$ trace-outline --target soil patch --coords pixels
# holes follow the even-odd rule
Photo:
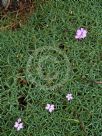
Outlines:
[[[35,4],[33,0],[0,0],[0,27],[1,25],[0,30],[8,29],[6,28],[12,28],[10,29],[14,30],[21,27],[32,13],[33,12],[35,8]],[[4,1],[6,2],[3,2]]]

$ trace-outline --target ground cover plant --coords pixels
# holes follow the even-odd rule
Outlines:
[[[101,43],[102,27],[102,4],[101,0],[73,1],[75,0],[52,0],[40,1],[36,1],[36,8],[25,24],[25,21],[19,28],[13,29],[2,29],[0,26],[0,41],[1,59],[0,63],[1,69],[1,89],[0,93],[1,97],[0,112],[0,136],[73,136],[102,136],[102,47]],[[7,20],[0,19],[0,24],[3,25]]]

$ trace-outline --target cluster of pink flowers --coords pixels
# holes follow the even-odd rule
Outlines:
[[[21,118],[17,118],[19,119],[15,122],[14,127],[14,128],[18,129],[16,130],[18,131],[23,128],[23,123],[21,122]]]
[[[79,39],[77,40],[84,39],[87,35],[87,30],[86,30],[83,28],[79,28],[76,32],[75,39]],[[19,130],[24,128],[23,124],[21,120],[21,118],[17,118],[19,119],[15,122],[14,127],[14,129],[15,127],[18,132]],[[55,110],[55,105],[53,104],[47,104],[45,108],[47,110],[51,113],[52,112]],[[67,100],[70,101],[74,98],[73,97],[71,93],[68,93],[66,96]]]
[[[80,39],[78,40],[83,39],[87,36],[87,30],[83,29],[85,28],[81,28],[76,31],[75,39]]]
[[[79,28],[76,32],[75,39],[79,39],[77,40],[84,39],[87,35],[87,30],[86,30],[83,28]],[[45,108],[45,109],[49,111],[50,113],[54,111],[55,107],[55,105],[53,104],[47,104]],[[67,100],[70,101],[74,98],[73,97],[71,93],[68,93],[66,96]]]
[[[15,127],[18,132],[19,130],[24,128],[23,124],[21,120],[21,118],[18,118],[14,125],[14,129]],[[47,104],[45,108],[47,110],[51,113],[52,112],[55,110],[55,105],[53,104]],[[66,96],[67,100],[70,101],[74,98],[73,97],[71,93],[68,93]]]
[[[52,112],[55,110],[55,105],[53,104],[47,104],[45,108],[47,110],[51,113]],[[71,93],[68,93],[66,96],[67,100],[70,101],[74,98],[73,97]]]
[[[51,113],[53,110],[54,112],[54,108],[55,109],[53,104],[47,104],[45,108],[47,110]]]
[[[72,94],[70,93],[68,93],[66,97],[68,101],[72,100],[73,98]]]

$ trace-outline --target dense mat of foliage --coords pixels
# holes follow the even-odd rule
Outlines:
[[[0,136],[70,136],[102,136],[102,74],[101,68],[102,64],[102,48],[101,44],[102,26],[102,4],[101,0],[74,1],[72,0],[46,0],[38,4],[35,11],[27,22],[14,30],[8,29],[0,29],[0,39],[1,59],[0,63],[1,67],[1,93],[0,91],[1,99],[1,104],[0,109],[1,113],[0,117]],[[5,21],[1,18],[0,23],[2,26]],[[84,30],[80,38],[80,31],[76,32],[78,30]]]

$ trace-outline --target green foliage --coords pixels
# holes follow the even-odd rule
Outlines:
[[[78,1],[68,0],[62,1],[64,0],[49,0],[42,4],[38,4],[34,13],[27,23],[23,27],[18,29],[15,31],[7,30],[0,32],[1,66],[1,88],[2,86],[1,95],[1,101],[0,112],[1,110],[0,127],[1,127],[0,136],[12,136],[16,135],[23,136],[86,136],[101,136],[102,134],[102,84],[96,84],[95,81],[102,81],[102,73],[101,69],[102,63],[102,48],[101,44],[102,26],[102,13],[101,0],[91,0],[84,1],[80,0]],[[34,53],[45,46],[49,48],[58,49],[61,53],[66,55],[70,64],[70,75],[62,86],[52,89],[41,88],[37,83],[30,81],[27,76],[27,63],[30,56],[34,57]],[[41,51],[39,55],[38,54],[34,60],[36,60],[38,65],[38,59],[40,59],[42,63],[43,59],[42,56],[54,56],[51,60],[49,59],[42,64],[48,71],[49,75],[54,69],[58,74],[62,73],[65,74],[66,63],[67,62],[63,63],[63,56],[59,57],[59,54],[53,52]],[[76,31],[80,27],[85,27],[88,31],[87,37],[83,40],[79,41],[75,40],[74,36]],[[18,132],[13,128],[14,123],[18,117],[21,117],[24,123],[24,129]],[[46,103],[52,103],[56,105],[56,109],[53,113],[49,114],[45,109]],[[74,99],[69,103],[66,99],[66,95],[68,92],[72,92]],[[57,59],[55,62],[58,60],[59,69],[54,62],[54,67],[52,61],[53,58]],[[39,81],[36,73],[37,81]],[[62,65],[60,64],[62,59]],[[39,68],[36,70],[40,70]]]

